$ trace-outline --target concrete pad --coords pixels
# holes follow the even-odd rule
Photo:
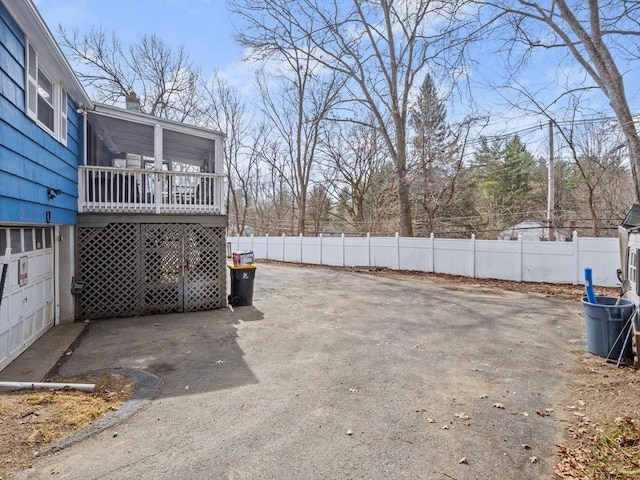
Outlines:
[[[80,336],[86,327],[85,323],[58,324],[50,329],[24,352],[0,372],[0,381],[37,382],[43,381],[51,371],[55,371],[61,358]]]
[[[162,378],[164,384],[156,401],[123,423],[92,436],[64,450],[38,460],[28,478],[95,479],[219,478],[224,479],[530,479],[551,478],[564,423],[570,414],[565,409],[566,380],[576,352],[584,351],[584,324],[579,302],[563,301],[538,296],[421,279],[395,279],[320,269],[258,265],[253,306],[235,309],[93,322],[75,352],[60,369],[66,376],[105,368],[141,369]]]

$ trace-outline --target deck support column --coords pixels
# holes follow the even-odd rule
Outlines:
[[[161,125],[157,124],[154,127],[154,169],[156,173],[154,174],[155,184],[155,202],[156,214],[161,213],[162,195],[162,186],[159,172],[162,172],[163,156],[163,130]]]

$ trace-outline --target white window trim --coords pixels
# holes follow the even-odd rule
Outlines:
[[[67,145],[68,128],[67,107],[67,93],[63,86],[49,72],[46,67],[39,62],[38,53],[33,44],[27,40],[25,51],[25,107],[26,113],[35,123],[65,146]],[[53,97],[51,102],[54,112],[54,129],[53,131],[38,119],[37,104],[38,106],[38,71],[41,71],[53,85]],[[35,109],[31,108],[32,98],[35,95]],[[32,61],[35,65],[34,69],[35,77],[31,74],[32,66]],[[34,58],[31,58],[30,49],[33,50]]]

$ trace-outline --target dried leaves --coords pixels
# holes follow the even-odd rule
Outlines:
[[[463,420],[466,427],[471,426],[471,416],[464,412],[455,412],[453,415],[453,420],[450,420],[449,423],[441,424],[440,429],[446,431],[453,430],[460,423],[456,423],[456,421]],[[544,408],[535,412],[540,416],[543,417],[549,416],[554,410],[551,408]],[[506,405],[501,402],[494,402],[491,407],[501,410],[506,410]],[[469,465],[469,458],[465,456],[458,460],[458,465]],[[529,463],[538,463],[539,461],[535,454],[528,457]],[[527,443],[521,444],[523,450],[529,451],[533,450],[533,447]],[[519,415],[525,417],[530,415],[526,412],[513,411],[511,415]],[[417,408],[415,413],[426,413],[430,410],[425,407]],[[438,421],[432,417],[426,417],[426,422],[435,424]],[[488,398],[488,395],[483,395],[479,398],[484,399]]]
[[[472,425],[471,421],[472,417],[463,411],[453,413],[453,418],[448,423],[440,424],[440,430],[445,431],[454,430],[461,425],[468,427]],[[553,407],[536,410],[538,417],[545,417],[550,416],[554,411]],[[497,410],[506,410],[507,406],[502,402],[495,402],[490,405]],[[528,443],[521,443],[522,450],[533,453],[534,447]],[[524,457],[531,464],[539,463],[538,457],[534,455]],[[523,411],[511,411],[509,414],[521,416],[527,418],[529,414]],[[458,464],[469,465],[469,460],[466,455],[458,460]],[[419,414],[430,412],[430,408],[422,407],[414,411]],[[426,417],[426,423],[433,424],[440,422],[433,417]],[[502,416],[505,420],[504,414],[495,412],[494,415]],[[489,398],[488,395],[483,395],[479,398],[484,399]],[[454,401],[453,404],[460,405]],[[461,419],[463,423],[458,423]],[[508,455],[504,451],[503,455]]]
[[[542,410],[536,410],[536,412],[539,416],[544,417],[548,416],[555,411],[553,410],[555,409],[549,408]]]
[[[558,446],[559,455],[563,459],[555,468],[556,475],[562,479],[605,478],[617,479],[626,478],[638,478],[640,470],[640,423],[635,418],[627,417],[620,417],[605,425],[591,424],[585,414],[581,414],[577,429],[571,427],[569,430],[575,440],[575,447]]]

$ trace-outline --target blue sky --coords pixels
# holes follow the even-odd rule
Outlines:
[[[252,66],[241,63],[242,50],[233,40],[233,19],[226,7],[224,0],[35,0],[35,4],[55,37],[60,23],[67,31],[76,28],[83,32],[87,32],[93,27],[101,27],[108,33],[115,31],[124,45],[132,44],[141,35],[154,33],[172,46],[183,45],[186,51],[194,62],[201,67],[203,75],[208,76],[216,69],[226,73],[231,83],[243,87],[253,82]],[[462,106],[463,112],[453,112],[460,108],[460,102],[455,102],[449,109],[450,114],[464,116],[466,107]],[[488,91],[482,95],[489,95]],[[495,100],[491,104],[495,106]]]
[[[208,76],[218,69],[225,74],[230,83],[249,95],[252,88],[254,65],[241,63],[241,49],[233,40],[233,18],[227,9],[224,0],[33,0],[55,37],[59,23],[66,29],[78,28],[83,33],[94,27],[101,27],[108,33],[114,31],[126,46],[142,35],[155,33],[171,46],[183,45],[194,63],[200,67],[203,75]],[[540,133],[533,132],[523,139],[534,149],[546,149],[546,120],[538,115],[528,114],[508,106],[501,95],[481,84],[495,80],[499,62],[492,58],[491,49],[483,44],[477,53],[484,53],[484,59],[469,69],[468,73],[475,83],[474,100],[492,113],[491,126],[484,133],[501,134],[540,124]],[[523,70],[521,79],[526,84],[539,83],[546,91],[545,95],[554,99],[558,92],[548,81],[569,67],[555,59],[547,57]],[[453,99],[448,109],[450,114],[461,118],[469,107],[467,102]],[[640,94],[636,82],[628,82],[628,93],[633,113],[637,111]],[[606,101],[600,93],[592,92],[593,107],[599,109],[606,108]],[[574,75],[567,71],[569,78]],[[583,77],[579,72],[576,78]]]
[[[182,44],[194,63],[201,67],[203,74],[208,75],[216,69],[227,72],[232,72],[242,68],[240,64],[241,48],[235,44],[232,38],[233,32],[231,17],[226,8],[224,0],[35,0],[35,4],[55,37],[59,23],[66,29],[78,28],[82,32],[86,32],[92,27],[101,27],[108,33],[115,31],[125,45],[133,42],[141,35],[155,33],[170,45],[174,46]]]

